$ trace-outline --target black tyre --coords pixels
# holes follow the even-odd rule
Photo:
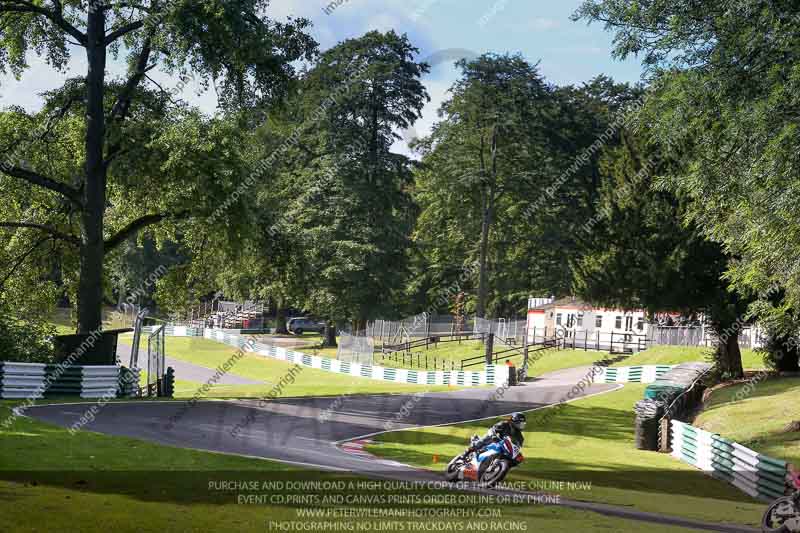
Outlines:
[[[486,469],[481,477],[481,481],[488,487],[493,487],[504,479],[510,470],[510,461],[503,459],[495,459]]]
[[[761,528],[763,533],[788,533],[792,530],[785,525],[785,521],[799,513],[791,497],[783,497],[772,502],[764,514],[762,520]]]
[[[297,335],[301,335],[303,334],[303,330],[301,329],[297,329],[293,331]]]
[[[461,467],[464,463],[464,459],[460,456],[456,456],[449,462],[445,470],[445,477],[446,481],[451,482],[455,482],[458,478],[458,474]]]

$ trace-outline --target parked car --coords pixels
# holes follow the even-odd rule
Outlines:
[[[297,317],[289,319],[287,324],[287,328],[292,334],[301,335],[305,332],[312,331],[322,334],[325,329],[325,324],[321,322],[317,322],[307,317]]]

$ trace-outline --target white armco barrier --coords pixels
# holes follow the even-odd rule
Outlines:
[[[676,365],[639,365],[641,366],[619,367],[598,367],[599,371],[595,376],[595,383],[652,383],[675,366]]]
[[[766,501],[773,500],[784,495],[787,463],[781,460],[762,455],[739,444],[680,421],[671,420],[671,455],[702,470],[712,476],[727,482],[753,497]]]
[[[330,372],[399,383],[425,385],[481,386],[490,385],[502,386],[508,383],[510,369],[505,365],[485,365],[484,370],[477,371],[461,370],[415,370],[377,366],[353,362],[345,362],[335,359],[307,354],[294,350],[272,345],[254,342],[248,344],[248,337],[230,333],[223,330],[208,328],[204,329],[173,326],[165,326],[165,334],[169,336],[200,336],[264,356]],[[152,331],[152,327],[145,327],[143,331]]]
[[[40,398],[46,396],[79,396],[83,398],[115,397],[120,390],[120,367],[109,365],[82,365],[66,366],[31,363],[0,362],[0,398]]]
[[[344,362],[339,360],[307,354],[286,348],[254,342],[249,344],[245,337],[218,330],[205,329],[204,337],[268,357],[331,372],[367,378],[408,384],[470,386],[499,385],[508,383],[509,367],[502,365],[486,365],[483,371],[464,371],[460,370],[442,371],[416,370],[377,366],[353,362]]]

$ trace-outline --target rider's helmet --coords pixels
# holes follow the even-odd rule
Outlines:
[[[523,430],[526,425],[526,418],[524,414],[520,413],[513,413],[510,418],[510,422],[512,426],[519,430]]]

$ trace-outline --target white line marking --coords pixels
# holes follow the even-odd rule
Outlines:
[[[513,413],[504,413],[480,418],[429,425],[409,426],[410,427],[400,428],[375,432],[334,442],[337,445],[392,432],[413,430],[437,427],[460,424],[485,420],[511,415]],[[616,387],[611,389],[558,402],[523,411],[524,412],[530,412],[553,407],[559,405],[591,397],[616,391],[625,385],[619,382]]]

